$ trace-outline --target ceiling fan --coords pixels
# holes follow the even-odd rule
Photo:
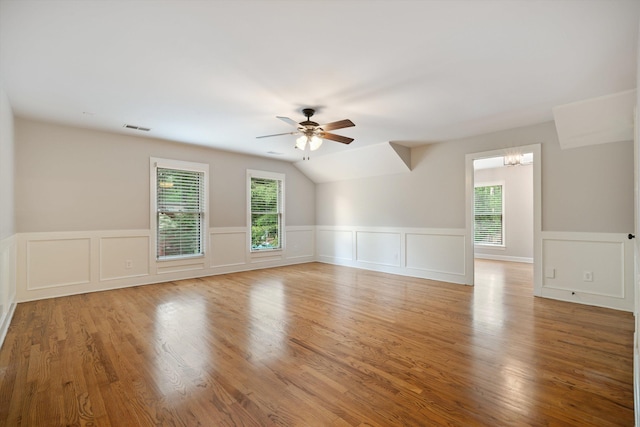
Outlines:
[[[349,144],[355,139],[327,132],[328,131],[356,126],[351,120],[347,119],[320,125],[316,122],[309,120],[314,115],[315,110],[310,108],[306,108],[301,111],[306,116],[306,120],[298,123],[288,117],[276,116],[279,119],[295,127],[297,131],[269,135],[259,136],[256,138],[264,138],[285,135],[301,135],[296,141],[296,148],[303,150],[308,146],[311,151],[315,151],[321,146],[323,139],[331,140],[345,144]]]

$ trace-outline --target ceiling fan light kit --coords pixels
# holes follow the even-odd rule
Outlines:
[[[306,108],[302,110],[307,120],[298,123],[288,117],[276,116],[279,119],[295,127],[298,131],[270,135],[260,136],[256,138],[262,138],[285,135],[302,135],[296,141],[295,148],[305,151],[308,146],[310,151],[314,151],[320,148],[324,139],[327,139],[345,144],[349,144],[355,139],[327,132],[327,131],[332,130],[355,126],[355,124],[349,119],[328,123],[324,125],[320,125],[316,122],[309,120],[315,114],[315,110],[310,108]]]
[[[303,135],[297,138],[295,148],[305,150],[307,144],[308,142],[310,151],[314,151],[318,149],[322,144],[323,140],[319,137],[315,135]]]

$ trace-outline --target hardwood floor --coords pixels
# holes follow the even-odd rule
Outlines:
[[[629,313],[532,297],[532,265],[478,260],[476,288],[315,263],[59,298],[19,304],[0,355],[0,425],[13,426],[388,426],[519,426],[633,426],[632,372],[633,316]]]

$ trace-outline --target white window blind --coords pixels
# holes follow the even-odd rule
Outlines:
[[[257,177],[251,177],[250,191],[251,243],[251,250],[255,251],[273,249],[280,249],[282,245],[281,231],[282,225],[282,180]]]
[[[204,253],[202,241],[204,215],[205,211],[204,190],[204,181],[205,177],[203,172],[164,168],[157,167],[157,259],[163,259],[199,255]]]
[[[474,243],[484,245],[494,245],[499,246],[504,244],[503,237],[503,185],[491,185],[489,186],[481,186],[475,187],[474,198]]]

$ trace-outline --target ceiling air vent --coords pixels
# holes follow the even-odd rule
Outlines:
[[[123,127],[130,129],[142,131],[146,131],[144,132],[150,131],[150,128],[149,128],[138,126],[128,124],[124,124]]]

